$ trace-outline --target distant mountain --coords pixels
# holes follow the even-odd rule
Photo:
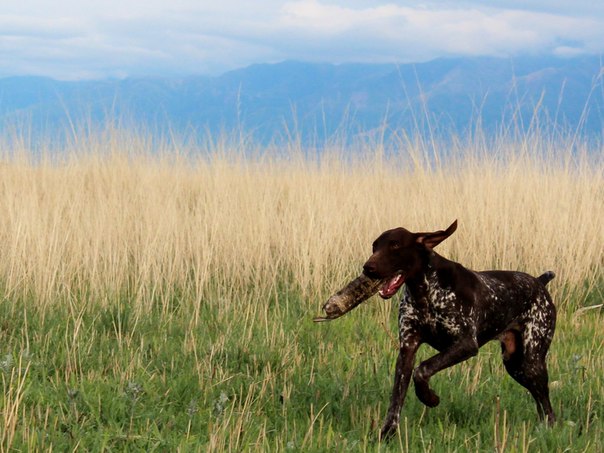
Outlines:
[[[16,77],[0,79],[0,128],[4,130],[25,125],[34,133],[64,130],[70,123],[87,125],[107,121],[133,123],[158,131],[199,131],[215,133],[243,130],[263,142],[294,134],[321,140],[337,134],[347,135],[381,130],[442,133],[453,131],[461,135],[470,132],[478,125],[486,132],[497,132],[509,126],[524,131],[536,126],[565,128],[601,138],[604,122],[604,71],[599,57],[566,58],[540,57],[511,59],[481,58],[439,59],[425,63],[396,65],[348,64],[337,65],[294,62],[255,65],[214,77],[160,78],[67,82],[35,77]]]

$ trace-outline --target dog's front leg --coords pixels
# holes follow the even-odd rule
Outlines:
[[[468,337],[456,343],[448,349],[439,353],[423,362],[417,367],[413,374],[416,395],[422,403],[430,407],[434,407],[438,405],[440,400],[436,394],[429,386],[429,379],[435,374],[440,371],[463,361],[477,354],[478,350],[478,345],[476,341],[473,337]]]
[[[413,337],[408,337],[401,345],[396,364],[394,382],[389,409],[384,423],[380,433],[380,439],[385,440],[390,438],[395,434],[399,424],[400,414],[411,378],[414,363],[415,355],[420,344],[419,338]]]

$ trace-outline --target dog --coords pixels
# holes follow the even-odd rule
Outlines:
[[[549,398],[548,375],[545,359],[554,334],[557,312],[545,285],[556,276],[551,270],[536,278],[522,272],[496,270],[476,272],[437,254],[433,249],[458,229],[456,221],[445,230],[413,233],[403,228],[391,229],[381,234],[373,243],[373,253],[363,266],[363,273],[370,278],[384,280],[378,294],[385,299],[393,297],[404,283],[406,288],[399,309],[399,333],[400,347],[395,369],[393,390],[387,415],[379,436],[385,440],[394,435],[399,424],[400,412],[412,377],[416,395],[422,403],[431,408],[439,405],[440,397],[430,388],[429,381],[435,373],[475,356],[481,346],[491,340],[500,340],[504,366],[510,376],[527,389],[535,400],[539,418],[552,425],[556,419]],[[422,343],[427,343],[439,352],[414,368],[415,354]]]

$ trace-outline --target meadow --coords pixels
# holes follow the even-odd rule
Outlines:
[[[552,139],[540,134],[509,138],[431,143],[401,135],[392,150],[379,142],[360,144],[354,151],[335,144],[316,154],[294,140],[285,147],[258,147],[244,141],[224,139],[201,145],[157,144],[145,135],[112,131],[64,144],[60,152],[35,151],[27,141],[13,140],[0,144],[0,418],[0,451],[426,451],[598,452],[604,449],[604,312],[601,305],[604,288],[604,163],[601,149],[572,137]],[[417,232],[444,228],[458,218],[458,232],[438,247],[438,252],[473,269],[518,269],[537,275],[551,269],[558,275],[549,287],[560,315],[549,359],[551,399],[560,422],[551,430],[538,422],[532,397],[504,372],[497,343],[486,345],[476,357],[435,376],[431,381],[442,402],[436,409],[425,409],[410,391],[402,413],[399,435],[386,445],[375,438],[388,406],[396,353],[396,300],[384,301],[374,297],[341,319],[317,325],[312,320],[328,297],[359,273],[374,240],[383,230],[400,225]],[[425,345],[420,351],[420,360],[435,352]]]

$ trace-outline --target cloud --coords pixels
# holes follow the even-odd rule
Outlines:
[[[340,51],[343,58],[349,58],[350,50],[356,50],[359,59],[406,60],[447,55],[511,55],[530,52],[551,52],[558,47],[560,42],[572,40],[587,51],[598,51],[604,47],[604,30],[601,18],[563,16],[550,13],[518,10],[480,9],[476,7],[439,8],[399,6],[391,4],[354,10],[346,7],[325,4],[314,0],[306,0],[287,3],[284,7],[281,22],[284,27],[297,31],[299,39],[320,40],[336,59]],[[355,46],[362,40],[367,44],[360,47]],[[364,48],[367,54],[361,54]]]
[[[544,1],[493,0],[488,3],[475,1],[428,1],[420,5],[412,1],[328,0],[265,0],[261,2],[177,0],[108,0],[101,2],[90,0],[24,0],[10,3],[0,15],[0,76],[14,74],[42,74],[61,78],[216,73],[257,62],[272,62],[287,59],[336,62],[397,62],[422,61],[441,56],[472,55],[512,55],[538,53],[568,55],[604,52],[604,5],[588,0],[576,0],[571,8],[561,0]]]

